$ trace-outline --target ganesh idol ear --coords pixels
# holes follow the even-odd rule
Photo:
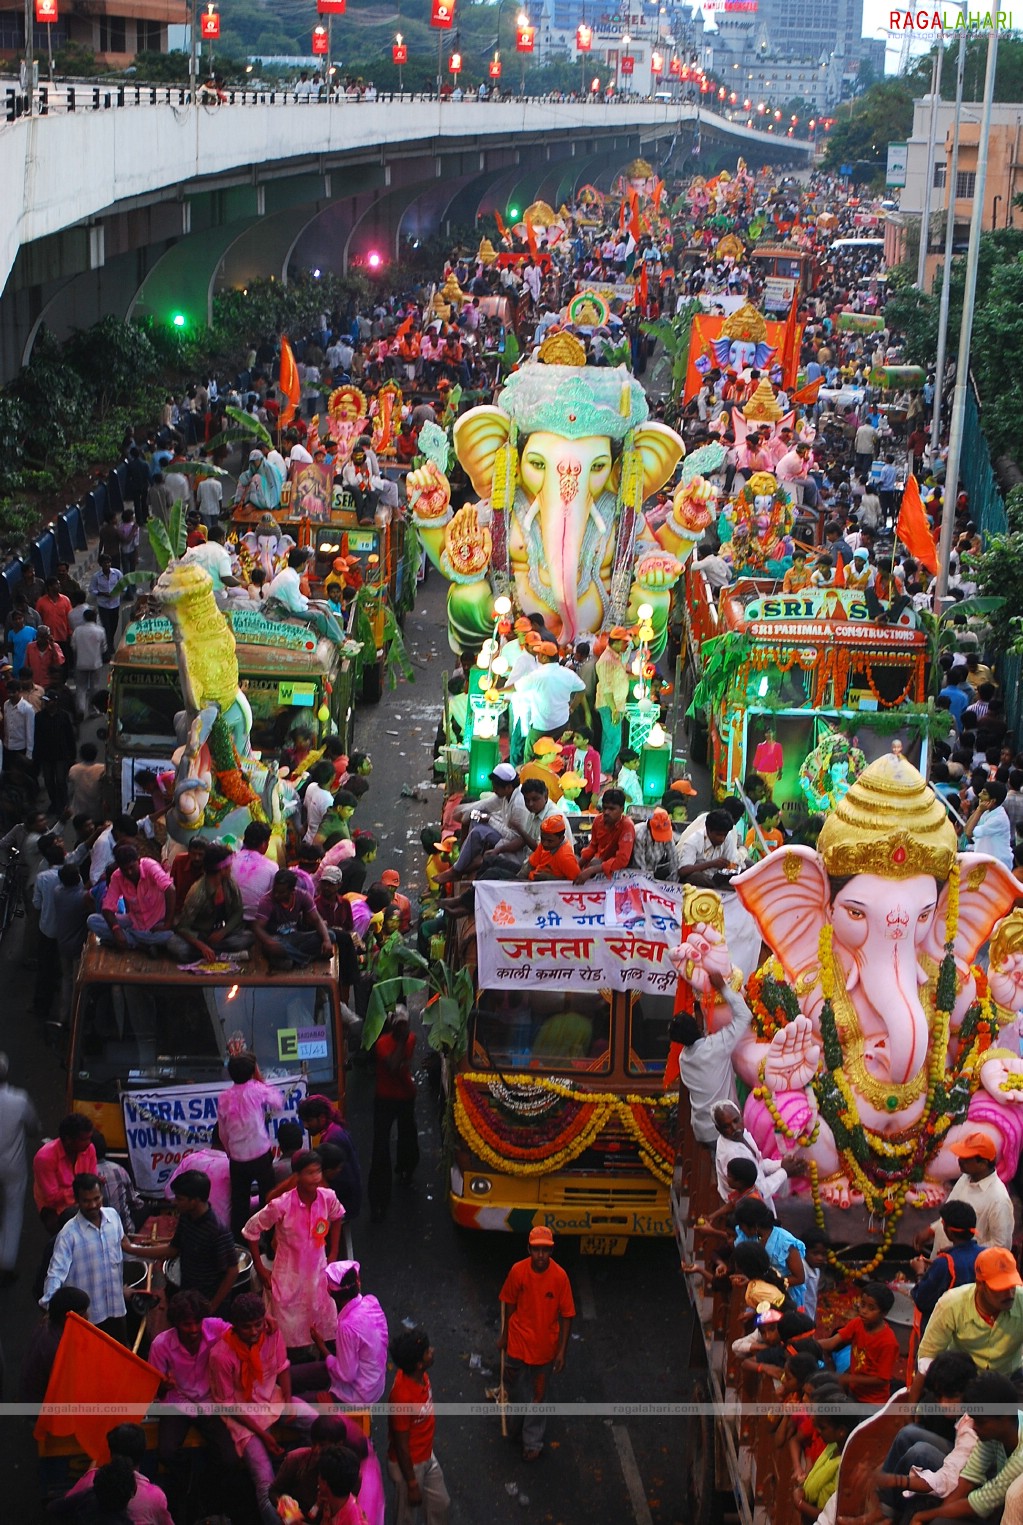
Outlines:
[[[968,963],[973,960],[989,936],[996,922],[1009,913],[1017,902],[1020,884],[1004,865],[989,856],[973,853],[959,854],[960,877],[958,923],[955,950],[957,959]],[[936,960],[942,956],[948,906],[948,883],[941,890],[928,941],[928,950]]]
[[[511,418],[501,409],[494,406],[479,406],[469,410],[456,421],[453,428],[453,440],[456,456],[469,477],[475,491],[482,497],[490,497],[496,455],[501,446],[507,442],[511,429]]]
[[[656,422],[648,422],[635,429],[633,438],[634,448],[641,458],[643,464],[644,482],[643,496],[644,500],[659,489],[666,482],[685,453],[685,447],[679,436],[667,426]]]
[[[820,860],[814,850],[795,845],[780,848],[734,879],[733,885],[742,903],[754,918],[764,940],[778,958],[790,980],[817,966],[819,931],[829,905],[829,883]]]

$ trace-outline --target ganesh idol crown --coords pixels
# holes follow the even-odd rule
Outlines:
[[[1016,1014],[1023,1002],[1023,912],[1011,912],[1020,886],[1002,865],[988,856],[958,852],[956,833],[939,800],[910,762],[894,751],[863,770],[825,822],[816,847],[784,846],[732,881],[772,953],[745,987],[754,1022],[735,1048],[735,1069],[748,1088],[743,1120],[765,1155],[779,1159],[798,1153],[808,1164],[815,1205],[864,1206],[885,1219],[888,1243],[906,1205],[924,1207],[939,1203],[960,1171],[953,1147],[969,1132],[990,1136],[1003,1180],[1014,1176],[1023,1142],[1023,1073]],[[702,939],[681,947],[694,966],[730,963],[723,943]],[[973,960],[990,937],[990,960],[986,973]]]

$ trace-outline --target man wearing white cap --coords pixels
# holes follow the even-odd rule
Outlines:
[[[328,1289],[337,1311],[336,1353],[332,1356],[318,1329],[311,1330],[323,1364],[317,1363],[317,1369],[323,1373],[311,1386],[320,1387],[329,1383],[331,1394],[340,1404],[371,1405],[380,1401],[385,1391],[389,1338],[386,1318],[377,1298],[361,1293],[359,1261],[341,1260],[326,1264],[325,1273]],[[310,1387],[305,1370],[297,1368],[302,1374],[301,1389]]]
[[[510,763],[499,762],[490,774],[492,792],[481,796],[477,801],[467,802],[456,808],[455,816],[459,821],[472,823],[465,837],[458,857],[452,867],[438,875],[438,883],[447,884],[456,879],[465,877],[476,867],[484,852],[492,847],[506,835],[510,816],[514,808],[523,809],[523,803],[517,771]]]
[[[536,1226],[528,1233],[529,1256],[513,1265],[500,1292],[502,1322],[497,1348],[508,1356],[505,1366],[509,1398],[513,1401],[516,1388],[523,1388],[531,1405],[545,1403],[549,1374],[562,1372],[575,1309],[568,1275],[552,1258],[554,1234],[547,1226]],[[522,1457],[527,1462],[536,1461],[542,1454],[546,1417],[529,1415],[522,1423]]]

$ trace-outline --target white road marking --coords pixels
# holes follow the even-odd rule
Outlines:
[[[593,1289],[588,1267],[583,1263],[579,1268],[575,1277],[579,1309],[582,1317],[587,1320],[596,1321],[597,1313]]]
[[[636,1525],[653,1525],[653,1519],[648,1503],[645,1490],[636,1460],[628,1429],[622,1425],[613,1424],[611,1427]]]

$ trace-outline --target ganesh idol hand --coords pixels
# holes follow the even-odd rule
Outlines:
[[[1019,1012],[1023,1004],[1023,952],[1006,954],[996,963],[992,962],[987,973],[991,994],[996,1002],[1007,1010]],[[1019,1026],[1018,1021],[1011,1030],[1003,1027],[1000,1032],[1000,1042],[1006,1046],[1012,1046],[1014,1032]]]
[[[821,1054],[820,1046],[814,1041],[812,1024],[809,1018],[801,1014],[774,1034],[764,1065],[764,1082],[772,1092],[803,1090],[810,1084],[817,1070]]]
[[[668,955],[679,974],[686,979],[698,993],[706,993],[717,980],[718,986],[729,979],[732,971],[732,962],[724,939],[714,928],[705,923],[697,923],[684,941]]]
[[[449,481],[434,462],[428,460],[423,466],[408,473],[406,480],[406,491],[409,503],[418,517],[423,520],[442,518],[449,505],[451,494]]]
[[[980,1067],[980,1078],[982,1086],[995,1100],[1002,1104],[1023,1104],[1023,1058],[1011,1057],[996,1057],[989,1060]]]

